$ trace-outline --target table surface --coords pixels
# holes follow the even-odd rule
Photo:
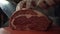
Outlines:
[[[52,30],[53,28],[48,31],[19,31],[13,30],[9,27],[4,27],[6,28],[0,28],[0,34],[2,33],[5,34],[5,33],[8,34],[60,34],[60,28],[54,28],[57,30],[55,31]]]

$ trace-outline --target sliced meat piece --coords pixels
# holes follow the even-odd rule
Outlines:
[[[22,10],[21,12],[19,11],[13,14],[13,16],[11,16],[10,21],[11,24],[10,25],[11,25],[11,27],[13,27],[14,29],[16,29],[16,30],[23,30],[24,31],[25,30],[26,31],[26,30],[43,31],[47,30],[47,28],[50,26],[51,23],[53,23],[48,18],[48,17],[41,13],[42,12],[34,11],[34,10],[32,10],[31,9],[29,10],[29,9],[28,10]],[[28,16],[29,18],[27,18]],[[19,13],[22,13],[22,14]],[[24,14],[22,15],[22,14]],[[28,13],[28,14],[27,14]],[[25,14],[26,14],[26,15]],[[30,17],[29,16],[30,16]],[[12,18],[13,17],[13,18]]]

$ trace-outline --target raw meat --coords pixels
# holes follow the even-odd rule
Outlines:
[[[24,30],[22,31],[26,30],[24,31],[28,30],[39,31],[43,31],[47,30],[47,29],[50,25],[52,23],[48,18],[48,17],[41,13],[41,12],[30,9],[26,10],[21,10],[16,12],[11,16],[10,21],[10,25],[13,29],[20,30]]]

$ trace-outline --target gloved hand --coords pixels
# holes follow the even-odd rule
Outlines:
[[[60,1],[58,0],[23,0],[19,2],[16,8],[16,11],[23,9],[23,6],[26,10],[27,9],[35,7],[34,5],[39,6],[41,8],[46,9],[53,6],[54,5]],[[32,6],[34,7],[31,7]]]

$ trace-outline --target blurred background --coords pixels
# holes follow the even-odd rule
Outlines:
[[[0,13],[1,11],[2,9],[2,11],[5,15],[6,17],[7,15],[6,23],[5,21],[2,25],[2,27],[8,26],[9,22],[8,24],[8,19],[9,19],[11,15],[16,9],[17,4],[22,0],[0,0],[0,9],[1,7]],[[49,8],[47,13],[48,17],[52,19],[54,23],[55,24],[59,26],[60,26],[60,18],[59,14],[60,10],[60,6],[58,5],[54,7],[51,7]],[[37,9],[43,12],[45,12],[45,10],[40,10],[40,8]],[[5,20],[5,19],[4,18],[4,20]]]

